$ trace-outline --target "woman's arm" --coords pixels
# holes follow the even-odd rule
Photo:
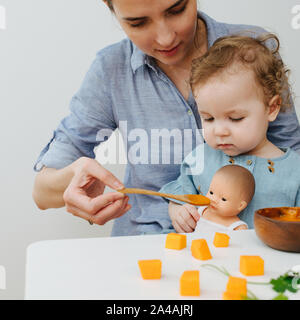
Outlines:
[[[107,63],[106,54],[102,52],[98,54],[86,75],[78,91],[73,97],[70,104],[70,114],[61,121],[48,145],[43,149],[34,167],[37,172],[41,166],[45,166],[36,176],[32,195],[35,202],[40,209],[55,208],[66,206],[66,210],[75,215],[96,223],[101,224],[124,213],[130,206],[126,204],[128,197],[116,192],[108,192],[103,194],[106,185],[115,190],[124,186],[112,174],[101,166],[95,159],[94,148],[103,141],[103,133],[106,139],[118,127],[112,107],[110,81],[111,77],[111,65]]]
[[[74,162],[72,164],[62,169],[57,169],[44,167],[40,172],[38,172],[35,178],[33,191],[32,195],[35,202],[39,209],[44,210],[50,208],[57,208],[62,207],[66,204],[63,199],[63,195],[66,189],[74,175],[74,169],[73,171]]]

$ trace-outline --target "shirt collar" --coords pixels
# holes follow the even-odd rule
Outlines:
[[[221,37],[226,35],[226,30],[224,25],[223,24],[216,21],[207,15],[202,12],[198,12],[198,17],[200,17],[205,23],[207,28],[208,46],[209,48],[213,44],[215,40]],[[133,51],[131,57],[131,66],[134,74],[136,70],[142,66],[147,65],[153,68],[154,68],[153,62],[152,64],[151,62],[151,58],[148,56],[132,43],[133,49]]]
[[[228,35],[228,31],[226,27],[225,28],[225,24],[218,22],[204,13],[202,12],[198,12],[198,17],[202,19],[205,22],[207,31],[208,47],[209,49],[217,39],[224,36]]]
[[[134,73],[135,73],[138,68],[146,64],[146,61],[147,55],[143,52],[137,47],[133,44],[132,43],[133,47],[133,51],[131,57],[131,66]]]

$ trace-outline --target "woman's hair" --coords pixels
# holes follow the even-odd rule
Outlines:
[[[114,12],[113,3],[112,5],[112,0],[104,0],[102,1],[106,2],[109,8],[112,12]]]
[[[224,37],[217,39],[207,53],[200,57],[193,60],[191,70],[190,85],[194,93],[196,86],[204,83],[209,79],[219,74],[233,65],[233,63],[238,63],[254,72],[255,80],[263,90],[266,105],[273,96],[278,95],[281,97],[281,111],[284,111],[291,106],[290,101],[290,88],[288,80],[288,70],[279,55],[279,40],[275,34],[265,34],[256,38],[240,35],[235,35]]]

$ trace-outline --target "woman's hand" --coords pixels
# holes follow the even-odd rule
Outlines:
[[[171,201],[170,200],[169,207],[169,214],[174,228],[177,232],[182,233],[189,233],[194,231],[198,220],[199,220],[200,216],[195,206],[188,204],[182,204],[184,205],[177,204]]]
[[[120,217],[132,207],[128,203],[129,198],[122,193],[114,192],[110,192],[103,194],[106,185],[116,190],[124,187],[122,183],[111,173],[100,165],[96,160],[84,157],[77,159],[72,165],[72,168],[74,175],[71,181],[65,191],[63,197],[67,211],[92,223],[102,225],[111,220]]]

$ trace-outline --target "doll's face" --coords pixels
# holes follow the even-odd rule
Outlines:
[[[210,200],[209,210],[221,216],[235,216],[241,212],[248,204],[241,198],[241,194],[237,188],[234,182],[228,182],[228,178],[223,174],[216,174],[213,178],[208,191],[207,196]]]
[[[263,149],[267,142],[266,132],[270,121],[274,121],[279,110],[275,113],[271,112],[269,106],[265,106],[264,97],[262,90],[256,82],[252,71],[247,69],[236,70],[237,65],[234,70],[226,70],[210,79],[205,83],[196,88],[196,92],[195,97],[202,122],[202,126],[204,130],[204,137],[206,141],[212,148],[221,150],[226,154],[230,156],[249,153],[254,154]]]

